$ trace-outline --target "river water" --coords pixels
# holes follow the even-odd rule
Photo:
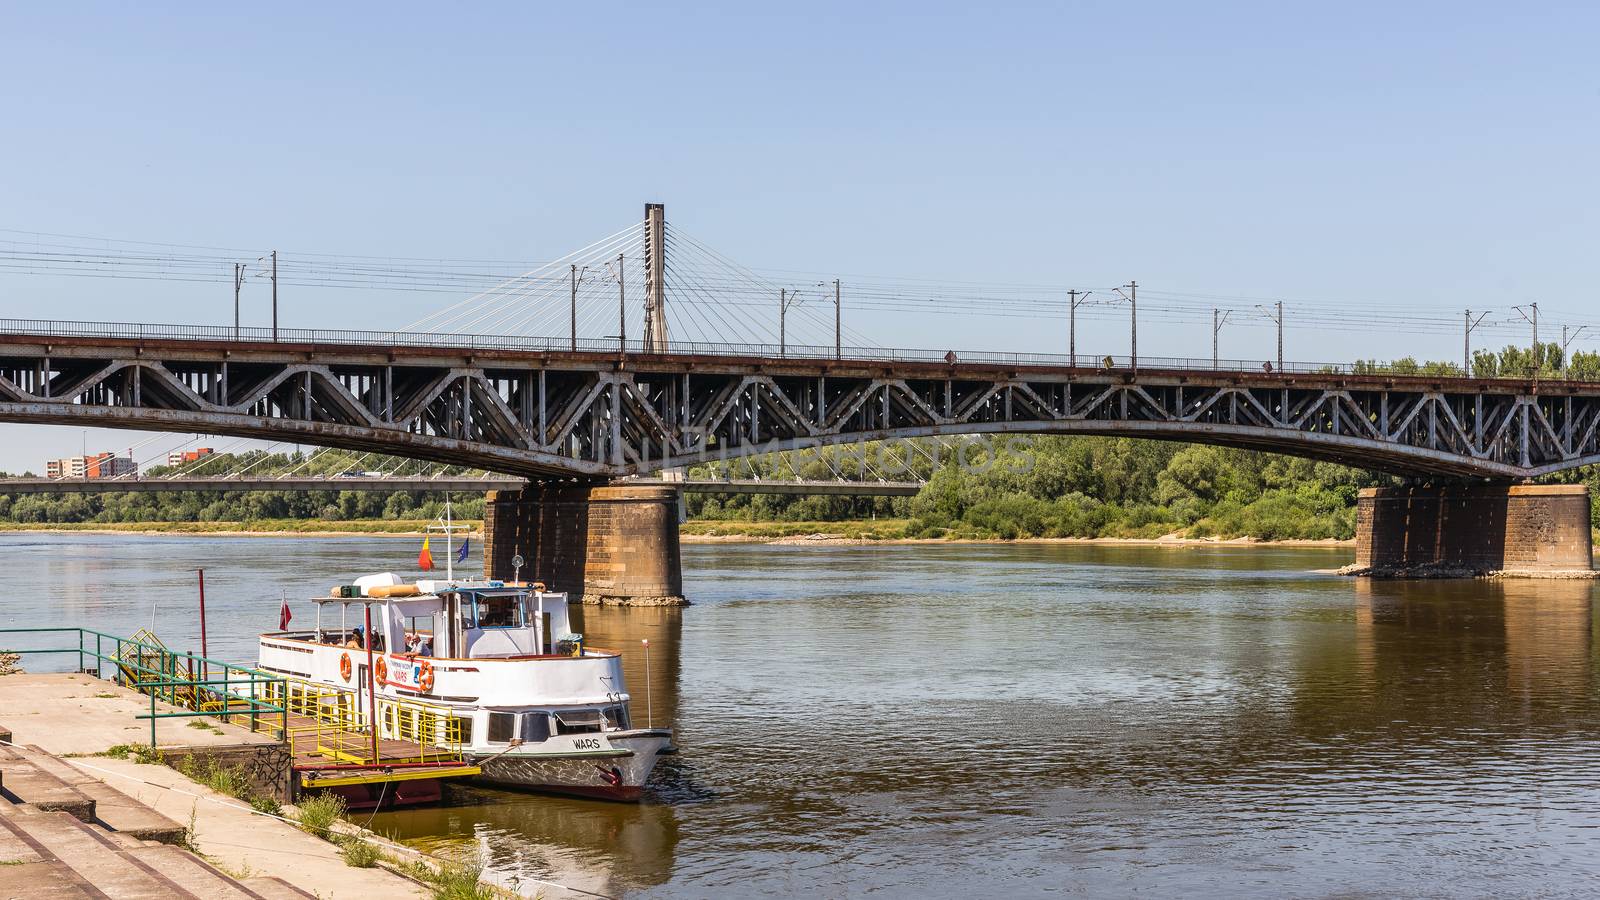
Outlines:
[[[594,643],[625,649],[636,722],[672,723],[682,752],[659,767],[649,803],[624,805],[472,790],[448,807],[377,814],[371,827],[423,848],[477,848],[497,874],[531,889],[546,880],[612,896],[1394,896],[1592,895],[1600,891],[1600,721],[1592,586],[1588,583],[1516,581],[1365,582],[1314,573],[1349,561],[1349,550],[1031,545],[793,546],[685,546],[686,590],[697,605],[684,610],[583,610],[581,628]],[[116,537],[7,534],[0,541],[13,578],[0,627],[66,623],[122,633],[151,624],[172,645],[196,647],[193,567],[206,566],[212,655],[251,662],[256,632],[275,626],[280,596],[307,597],[360,573],[411,566],[416,542],[381,538]],[[650,639],[650,697],[646,705],[643,639]],[[312,607],[293,602],[297,625]]]

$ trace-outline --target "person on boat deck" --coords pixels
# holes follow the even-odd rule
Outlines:
[[[428,635],[414,632],[406,632],[406,653],[418,656],[431,656],[431,646]]]
[[[351,630],[349,638],[344,646],[349,649],[364,649],[363,638],[363,628],[357,627]]]

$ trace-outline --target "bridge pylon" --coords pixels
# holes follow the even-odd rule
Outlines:
[[[664,204],[645,204],[645,300],[646,308],[644,334],[644,347],[651,352],[665,352],[668,348],[668,335],[665,311],[665,287],[666,251]]]

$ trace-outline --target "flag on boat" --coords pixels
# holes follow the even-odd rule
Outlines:
[[[455,560],[455,564],[462,564],[466,562],[468,556],[470,543],[470,538],[465,538],[457,553]]]
[[[280,612],[280,622],[278,630],[283,631],[287,629],[292,618],[292,613],[285,597],[282,601]]]
[[[431,571],[434,566],[429,545],[429,538],[425,536],[424,541],[418,559],[418,567],[423,571]]]

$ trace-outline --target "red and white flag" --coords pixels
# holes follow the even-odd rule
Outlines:
[[[278,630],[282,631],[287,629],[292,618],[292,613],[285,597],[280,608],[280,622]]]

